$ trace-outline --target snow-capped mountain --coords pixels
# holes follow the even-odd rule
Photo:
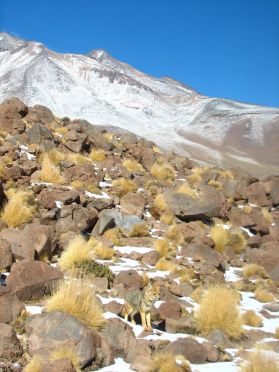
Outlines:
[[[42,104],[50,108],[58,117],[83,118],[96,125],[117,126],[154,141],[160,146],[196,159],[221,165],[240,165],[260,175],[279,173],[279,109],[246,104],[223,99],[205,97],[189,87],[170,78],[156,78],[143,73],[130,66],[115,59],[103,50],[95,50],[85,55],[55,53],[40,43],[22,40],[5,33],[0,33],[0,101],[13,96],[20,98],[28,105]]]

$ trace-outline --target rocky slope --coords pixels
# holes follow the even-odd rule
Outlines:
[[[58,119],[44,106],[28,107],[16,98],[0,104],[0,261],[1,275],[0,298],[0,367],[5,371],[21,371],[27,363],[39,366],[41,371],[75,371],[81,368],[86,371],[161,371],[160,366],[167,362],[159,356],[166,355],[173,371],[234,371],[247,357],[256,343],[268,346],[271,359],[278,359],[279,279],[279,177],[271,176],[261,181],[243,171],[208,167],[200,168],[187,158],[171,153],[163,153],[151,142],[128,133],[113,133],[82,120]],[[198,312],[202,305],[202,300],[215,286],[227,289],[237,296],[234,304],[242,319],[238,337],[232,337],[228,323],[207,333],[199,326]],[[50,310],[45,299],[61,280],[74,284],[86,276],[102,317],[100,326],[89,326],[79,314],[80,309],[74,314],[65,307],[69,297],[75,298],[75,291],[55,305],[61,310]],[[143,289],[150,282],[160,285],[160,297],[152,310],[151,318],[153,331],[144,331],[139,318],[134,325],[124,320],[122,310],[125,295],[135,289]],[[224,299],[220,298],[211,314],[219,316]],[[87,244],[91,245],[90,258],[81,257]],[[73,253],[65,260],[65,255],[71,248]]]
[[[0,101],[13,96],[17,96],[29,105],[40,104],[47,106],[59,117],[67,116],[87,120],[98,125],[118,126],[153,141],[163,148],[177,151],[181,155],[223,166],[239,165],[244,168],[251,169],[258,175],[266,175],[278,173],[279,162],[276,155],[279,138],[279,110],[222,99],[205,97],[187,86],[169,78],[155,78],[141,72],[130,66],[115,59],[102,50],[96,50],[86,55],[62,54],[50,50],[40,43],[22,40],[5,33],[0,33]]]

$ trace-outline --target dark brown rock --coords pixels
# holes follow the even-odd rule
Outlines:
[[[40,105],[36,105],[28,109],[28,113],[25,118],[25,120],[27,123],[32,125],[36,123],[39,123],[44,125],[49,124],[53,122],[55,118],[51,111],[47,107]]]
[[[176,319],[172,318],[167,318],[166,321],[166,331],[170,333],[178,333],[195,334],[197,331],[197,325],[194,319],[190,317],[184,316],[181,317]]]
[[[153,251],[148,252],[144,254],[143,253],[142,259],[142,263],[153,266],[156,264],[160,257],[158,252],[155,250]]]
[[[119,285],[123,285],[125,289],[138,289],[142,286],[143,282],[143,280],[141,276],[137,273],[137,271],[130,269],[132,270],[123,271],[117,274],[114,279],[113,284],[115,288]]]
[[[264,267],[267,272],[274,281],[279,281],[279,255],[278,242],[276,241],[271,241],[269,242],[263,243],[260,247],[260,249],[251,249],[249,252],[249,256],[251,264],[252,263],[256,263]]]
[[[72,362],[68,359],[61,359],[53,361],[48,361],[41,366],[40,372],[76,372],[76,368],[73,366]]]
[[[22,119],[27,114],[28,110],[27,106],[17,98],[12,98],[4,101],[0,106],[0,129],[1,129],[11,134],[16,134],[25,132],[26,125]]]
[[[145,205],[145,199],[143,193],[138,193],[130,192],[125,195],[125,196],[121,198],[120,203],[121,207],[122,205],[121,211],[123,214],[134,215],[141,217],[143,213]]]
[[[181,338],[176,341],[172,342],[167,346],[163,349],[163,352],[170,352],[174,354],[175,355],[183,355],[186,359],[190,361],[190,363],[199,364],[206,363],[207,359],[207,351],[205,347],[205,346],[190,338]]]
[[[17,298],[17,296],[10,291],[8,287],[0,286],[0,323],[9,323],[15,320],[20,314],[24,308],[24,306],[22,302]]]
[[[21,300],[25,301],[27,300],[40,298],[50,293],[50,288],[59,280],[63,277],[63,276],[60,270],[56,268],[49,266],[46,262],[32,261],[22,261],[15,263],[12,267],[11,272],[7,279],[7,285],[11,290]]]
[[[13,258],[11,248],[11,244],[6,240],[0,237],[0,268],[3,269],[7,269],[11,267],[13,262]]]

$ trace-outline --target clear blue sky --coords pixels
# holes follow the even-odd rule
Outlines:
[[[147,73],[156,76],[170,76],[191,86],[205,95],[225,98],[271,106],[279,107],[279,0],[124,0],[0,0],[0,27],[2,31],[14,33],[24,38],[36,40],[57,51],[79,53],[85,53],[93,49],[102,48],[120,60],[124,61]]]

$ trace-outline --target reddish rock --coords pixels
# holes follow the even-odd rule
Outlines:
[[[44,106],[40,105],[36,105],[28,109],[28,113],[25,118],[25,121],[29,124],[33,125],[35,123],[39,123],[44,125],[49,124],[53,122],[55,118],[51,111],[51,110]]]
[[[164,302],[166,303],[162,303],[158,309],[158,311],[160,315],[163,319],[170,318],[177,319],[181,317],[182,309],[181,305],[177,302],[173,300],[169,301]]]
[[[130,269],[132,270],[123,271],[117,274],[115,277],[113,282],[113,286],[116,287],[120,285],[123,285],[125,289],[138,289],[142,287],[143,281],[142,277],[137,273],[137,271]]]
[[[11,292],[8,288],[4,286],[0,286],[0,323],[9,323],[15,320],[20,314],[24,307],[23,303],[18,299],[16,295]]]
[[[22,177],[23,172],[22,169],[19,165],[15,164],[10,167],[6,167],[4,168],[3,177],[2,177],[4,181],[14,180],[15,181]]]
[[[145,199],[143,193],[128,192],[125,196],[121,198],[120,203],[121,207],[122,205],[121,211],[123,214],[134,215],[141,217],[143,213],[145,205]]]
[[[158,252],[155,250],[148,252],[144,254],[143,253],[142,259],[142,263],[153,266],[156,264],[160,257]]]
[[[166,321],[166,331],[170,333],[179,333],[192,334],[196,334],[197,330],[197,325],[194,319],[190,317],[186,316],[182,316],[182,317],[176,319],[172,318],[167,318]]]
[[[170,352],[174,354],[175,355],[183,355],[186,359],[190,361],[190,363],[199,364],[206,363],[208,356],[206,347],[198,342],[191,338],[181,338],[176,341],[172,342],[161,351],[164,352]]]
[[[13,262],[13,258],[11,248],[11,244],[6,240],[0,237],[0,268],[3,269],[7,269],[11,267]]]
[[[279,177],[276,177],[273,183],[270,194],[273,205],[276,206],[279,204]]]
[[[267,199],[264,186],[259,182],[255,182],[247,187],[246,191],[249,203],[264,207],[265,206],[269,206],[271,205],[271,201]]]
[[[26,125],[22,119],[27,114],[28,110],[27,106],[17,98],[13,98],[5,100],[0,106],[0,129],[5,131],[11,134],[16,134],[25,132]]]
[[[23,351],[20,342],[17,337],[15,332],[11,326],[7,324],[3,323],[0,323],[0,358],[7,359],[11,359],[22,355]]]
[[[104,305],[105,309],[105,311],[107,311],[113,313],[117,315],[120,315],[121,311],[122,311],[123,305],[115,301],[112,301]]]
[[[59,269],[49,266],[47,263],[38,261],[21,261],[16,263],[12,267],[11,272],[7,279],[7,285],[11,290],[20,300],[25,301],[40,298],[50,293],[50,288],[59,280],[64,276]]]
[[[249,256],[251,264],[252,263],[256,263],[264,267],[267,272],[274,281],[279,281],[279,257],[278,242],[276,241],[271,241],[269,242],[263,243],[260,247],[260,249],[251,249],[249,252]]]
[[[30,160],[25,160],[21,166],[23,175],[27,176],[31,176],[31,174],[35,172],[37,169],[37,165],[36,161]]]
[[[60,359],[58,360],[52,361],[48,361],[41,366],[40,372],[75,372],[77,371],[75,367],[73,366],[72,362],[68,359]]]

